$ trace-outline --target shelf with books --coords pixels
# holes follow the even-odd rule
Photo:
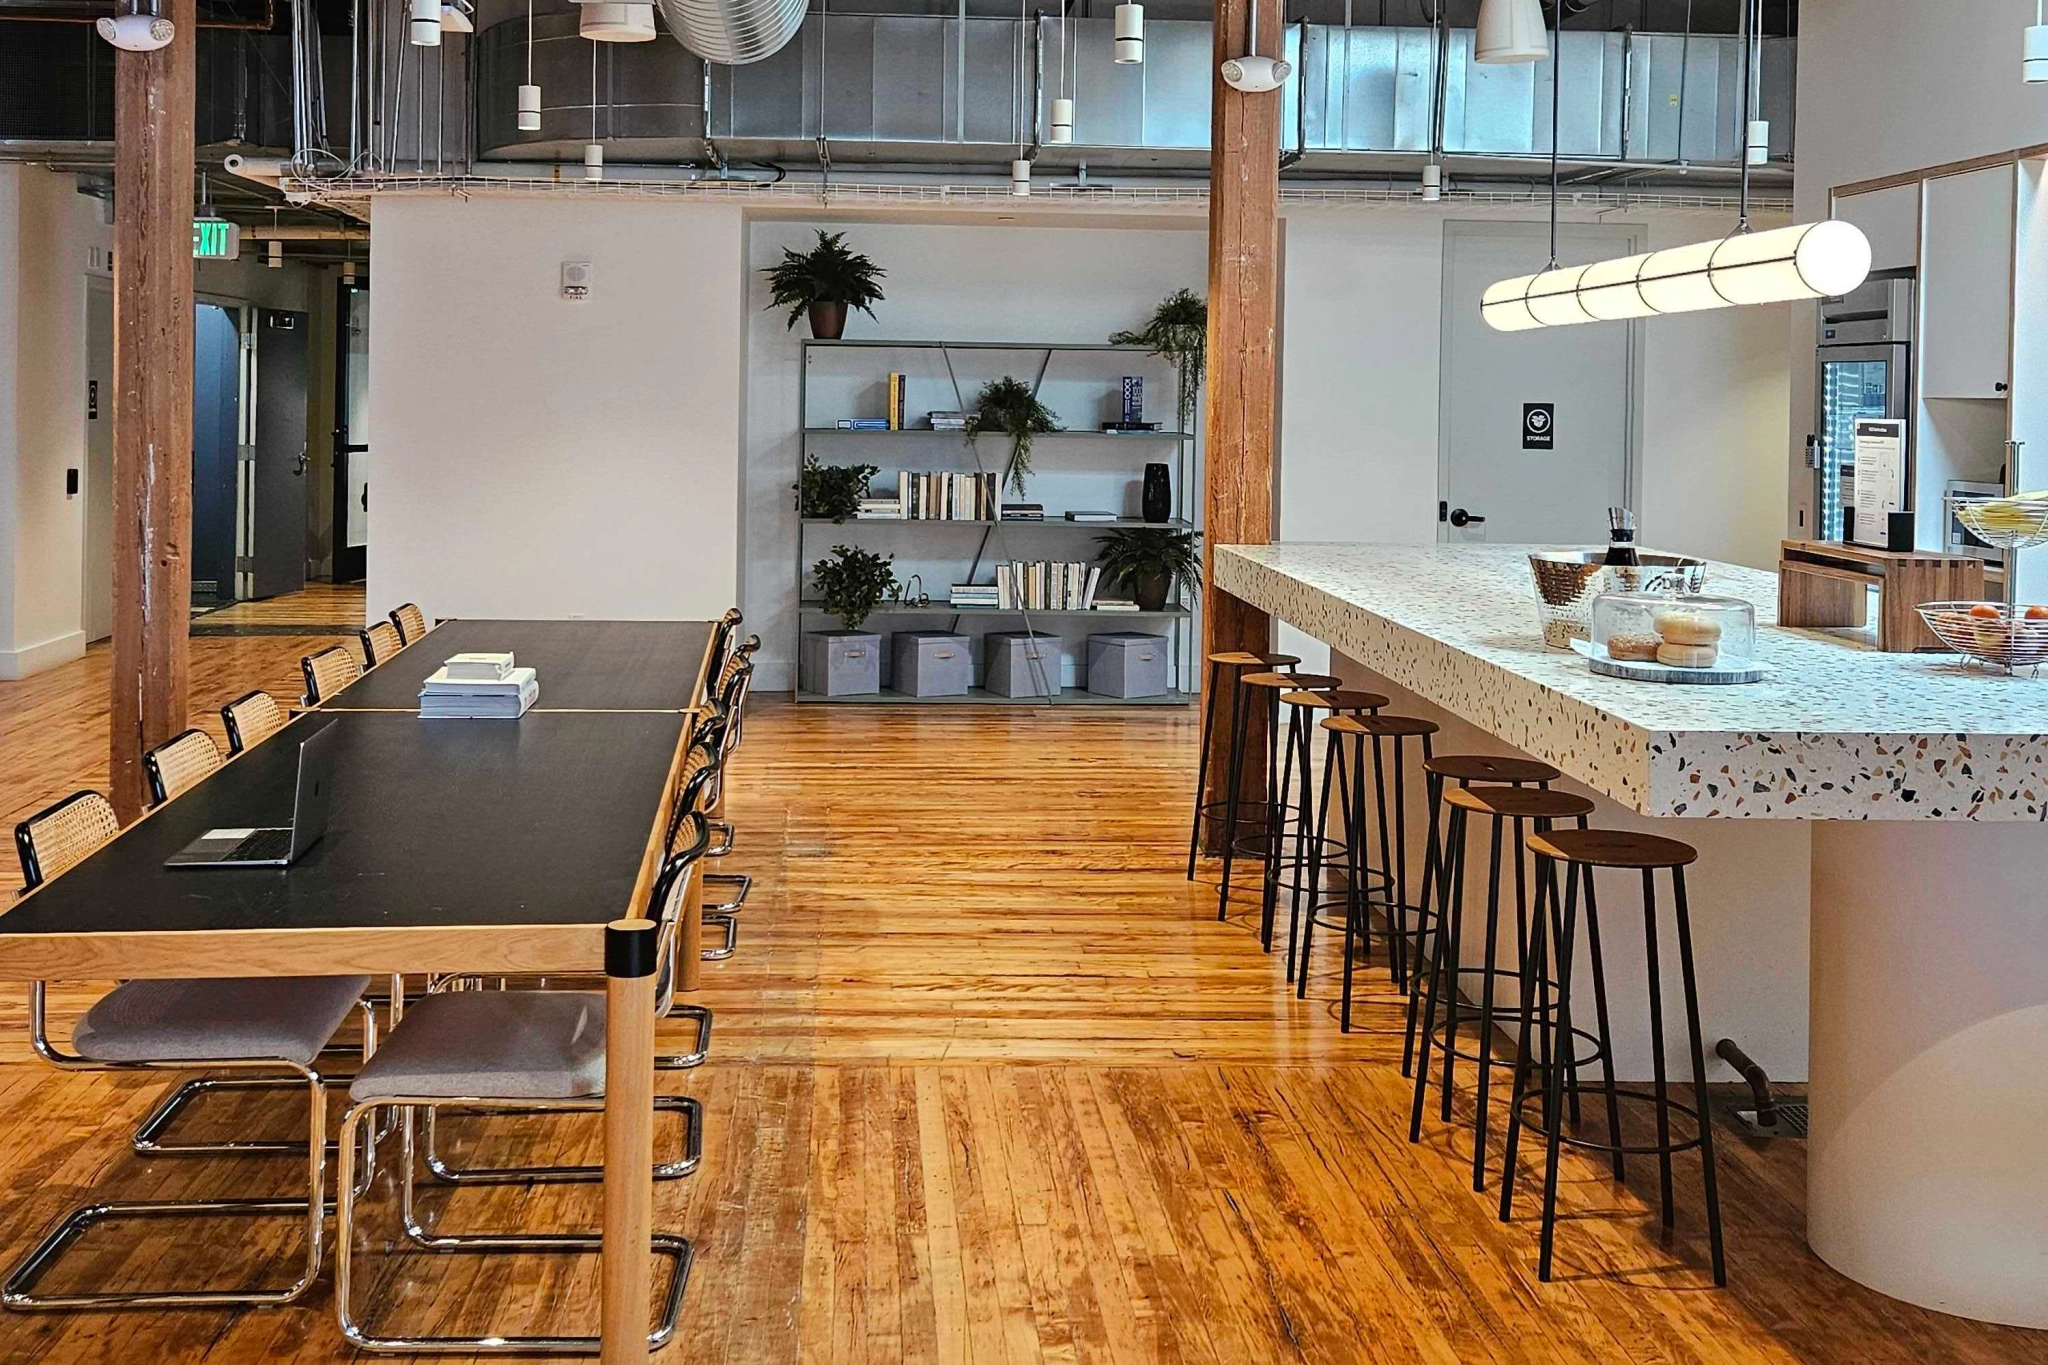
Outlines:
[[[1061,637],[1068,699],[1080,699],[1090,635],[1135,632],[1166,639],[1170,695],[1143,704],[1184,704],[1200,671],[1193,659],[1200,637],[1200,599],[1153,613],[1082,606],[1131,595],[1129,584],[1090,584],[1096,551],[1088,536],[1146,528],[1182,534],[1198,530],[1201,502],[1198,437],[1183,430],[1145,430],[1147,391],[1175,393],[1173,364],[1144,347],[1098,343],[949,342],[856,338],[830,342],[801,339],[795,426],[802,457],[830,464],[877,467],[860,501],[869,516],[797,519],[793,653],[801,655],[806,635],[838,628],[808,579],[812,565],[837,544],[892,555],[897,581],[942,596],[950,585],[979,585],[985,592],[915,608],[895,601],[878,609],[866,629],[882,634],[939,629],[973,636],[978,655],[983,633],[1018,632]],[[1018,440],[998,428],[971,440],[958,426],[1003,379],[1024,387],[1061,430],[1030,433],[1038,467],[1018,458]],[[1168,467],[1166,521],[1138,517],[1150,465]],[[989,518],[990,505],[1054,508],[1042,519]],[[1052,571],[1025,592],[1003,587],[1003,566],[1019,572]],[[896,509],[948,509],[979,516],[891,516]],[[973,535],[907,533],[901,527],[973,527]],[[1018,600],[1068,602],[1065,608],[1019,608]],[[1063,512],[1086,509],[1114,515],[1069,521]],[[909,703],[918,699],[884,692],[863,701]],[[991,696],[967,699],[1006,704],[1013,699]],[[1046,705],[1045,699],[1018,698],[1014,704]],[[1117,441],[1133,446],[1120,454],[1108,448]],[[827,700],[798,691],[797,701]],[[1183,426],[1168,413],[1162,426]]]

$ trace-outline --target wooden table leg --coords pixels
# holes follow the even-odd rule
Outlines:
[[[607,1015],[601,1303],[602,1365],[646,1365],[651,1290],[653,1076],[657,926],[647,919],[613,921],[606,930]]]

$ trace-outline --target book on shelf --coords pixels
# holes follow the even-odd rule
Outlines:
[[[1001,513],[1001,520],[1022,521],[1039,521],[1044,519],[1044,509],[1041,503],[1011,503],[1003,505]]]
[[[1122,377],[1121,392],[1121,427],[1134,427],[1143,424],[1143,395],[1144,381],[1142,376],[1128,375]]]
[[[888,376],[887,393],[887,430],[902,430],[906,427],[905,416],[905,392],[907,385],[907,373],[891,371]]]
[[[835,422],[836,429],[854,431],[878,431],[891,429],[887,418],[840,418]]]
[[[1102,422],[1101,427],[1102,433],[1111,435],[1155,433],[1161,431],[1161,424],[1157,422],[1132,421]]]
[[[1097,598],[1091,609],[1100,612],[1124,612],[1135,613],[1140,610],[1136,600],[1116,598]]]
[[[1066,521],[1080,523],[1105,523],[1114,522],[1120,519],[1116,513],[1098,510],[1070,510],[1064,514]]]
[[[1047,610],[1078,611],[1091,609],[1100,576],[1100,566],[1077,562],[1045,561],[1007,561],[996,564],[997,607],[1002,610]]]
[[[992,472],[926,471],[902,470],[898,474],[897,498],[903,519],[986,521],[999,520],[1003,512],[998,475]]]
[[[860,500],[855,513],[855,520],[902,520],[904,515],[901,500],[894,498],[885,499],[868,498]]]
[[[928,425],[935,431],[965,431],[970,414],[964,411],[952,410],[934,410],[927,414]]]
[[[994,609],[1000,606],[998,587],[994,584],[954,584],[949,587],[949,601],[951,606],[984,609]]]

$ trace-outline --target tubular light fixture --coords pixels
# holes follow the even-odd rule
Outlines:
[[[412,45],[426,47],[438,47],[441,42],[441,0],[409,0],[409,40]]]
[[[266,267],[273,269],[281,269],[284,263],[283,242],[276,238],[271,238],[266,245]]]
[[[1432,161],[1422,168],[1421,179],[1421,197],[1424,202],[1439,202],[1442,197],[1442,165]]]
[[[1025,147],[1025,129],[1035,117],[1035,96],[1030,97],[1034,109],[1027,113],[1023,74],[1026,57],[1026,29],[1027,21],[1026,0],[1019,0],[1018,42],[1013,70],[1013,93],[1012,114],[1018,136],[1017,155],[1010,163],[1011,193],[1013,197],[1028,197],[1031,192],[1031,163]]]
[[[1849,292],[1865,281],[1871,267],[1871,247],[1863,232],[1851,223],[1835,219],[1754,233],[1747,216],[1750,161],[1743,158],[1740,217],[1734,230],[1724,238],[1582,266],[1558,268],[1555,248],[1556,140],[1553,132],[1552,260],[1544,272],[1498,281],[1482,296],[1482,316],[1495,330],[1514,331],[1587,322],[1621,320],[1736,306],[1835,296]]]
[[[533,47],[533,21],[532,0],[528,0],[526,58],[526,82],[517,88],[517,128],[521,131],[538,131],[541,126],[541,94],[539,86],[533,83],[532,67]]]
[[[1477,19],[1475,38],[1474,61],[1484,64],[1532,63],[1544,60],[1549,54],[1540,0],[1482,0]]]
[[[1144,5],[1127,0],[1114,8],[1114,64],[1142,64],[1144,57]]]
[[[2044,21],[2042,0],[2037,0],[2036,24],[2025,29],[2023,48],[2023,80],[2027,83],[2048,83],[2048,21]]]
[[[1031,160],[1021,158],[1010,161],[1011,194],[1015,197],[1029,197],[1031,193],[1032,165]]]

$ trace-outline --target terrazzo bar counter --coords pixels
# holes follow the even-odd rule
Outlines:
[[[1594,676],[1580,656],[1543,646],[1525,546],[1274,545],[1216,547],[1215,585],[1333,648],[1332,671],[1444,726],[1436,751],[1512,750],[1552,763],[1598,804],[1594,822],[1648,829],[1699,847],[1693,913],[1707,1043],[1733,1036],[1778,1077],[1809,1082],[1807,1230],[1811,1248],[1848,1277],[1913,1303],[1983,1320],[2048,1328],[2048,827],[2048,679],[2001,676],[1942,655],[1887,655],[1831,633],[1777,628],[1775,575],[1712,563],[1705,590],[1755,604],[1765,682],[1731,687],[1683,687]],[[1609,983],[1643,980],[1642,937],[1606,928],[1641,918],[1621,879],[1601,896]],[[1615,996],[1616,1013],[1647,1016],[1646,994]],[[1624,1081],[1640,1053],[1620,1032],[1615,1039]],[[1731,1275],[1744,1274],[1740,1231],[1728,1243]],[[1701,1237],[1697,1209],[1681,1214],[1680,1238]]]

